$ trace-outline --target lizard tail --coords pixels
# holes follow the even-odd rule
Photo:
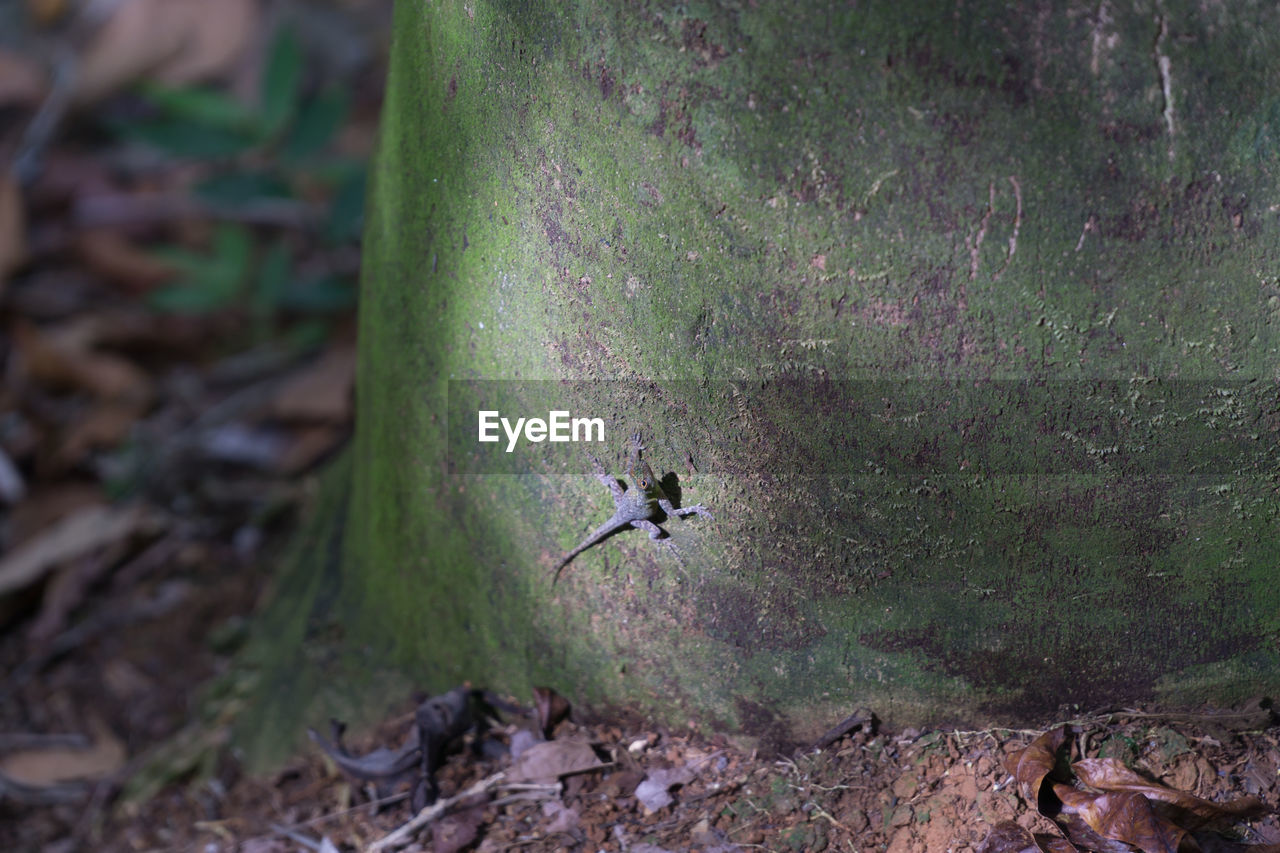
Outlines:
[[[553,577],[553,586],[558,582],[558,578],[565,567],[584,549],[579,548],[572,551],[562,559],[556,568]]]

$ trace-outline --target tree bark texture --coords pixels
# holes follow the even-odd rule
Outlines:
[[[895,723],[1045,719],[1067,704],[1226,702],[1275,689],[1280,681],[1276,451],[1280,261],[1280,6],[1241,2],[705,2],[406,0],[397,5],[392,66],[366,231],[358,411],[344,539],[325,594],[276,605],[281,623],[341,626],[329,687],[341,693],[353,673],[396,668],[433,693],[464,680],[517,694],[544,683],[584,703],[637,705],[674,722],[734,729],[778,743],[812,737],[862,704]],[[586,453],[619,475],[627,435],[639,429],[667,488],[717,516],[664,522],[674,549],[632,530],[580,554],[552,586],[554,564],[613,511]],[[477,410],[524,418],[561,410],[605,421],[604,444],[477,443]],[[286,643],[278,656],[291,671],[304,665]]]

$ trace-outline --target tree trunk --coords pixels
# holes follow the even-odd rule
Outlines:
[[[369,713],[368,673],[395,670],[432,692],[465,680],[519,694],[546,683],[581,703],[636,705],[674,722],[738,730],[778,743],[812,736],[859,704],[896,723],[1045,719],[1065,704],[1226,702],[1280,687],[1277,553],[1277,168],[1280,163],[1280,8],[1242,3],[764,2],[700,4],[444,0],[398,3],[392,66],[366,235],[358,414],[342,549],[298,567],[265,622],[276,695],[342,694]],[[558,560],[614,511],[588,453],[619,475],[628,435],[639,430],[665,487],[716,515],[665,520],[666,543],[626,530],[583,552],[552,582]],[[603,422],[604,443],[478,442],[480,410],[513,420],[561,411]],[[271,705],[297,720],[295,703]]]

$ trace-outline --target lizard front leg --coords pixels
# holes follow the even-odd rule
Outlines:
[[[616,478],[609,474],[597,458],[593,454],[589,454],[593,464],[594,472],[595,477],[604,485],[609,488],[614,500],[615,508],[620,507],[625,500],[625,493],[622,487]]]
[[[677,508],[673,506],[670,500],[664,497],[658,500],[659,506],[668,517],[678,517],[682,518],[694,514],[709,520],[714,520],[714,517],[707,508],[700,504],[689,507],[685,507]]]

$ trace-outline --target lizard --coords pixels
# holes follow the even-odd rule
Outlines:
[[[708,509],[701,504],[689,507],[675,507],[662,488],[658,479],[647,462],[642,457],[643,446],[638,433],[631,437],[632,461],[628,470],[633,488],[625,490],[615,477],[608,474],[595,456],[591,456],[596,478],[611,491],[615,507],[614,515],[598,527],[560,561],[553,576],[553,586],[564,567],[578,555],[622,529],[632,527],[646,531],[651,540],[659,540],[667,534],[654,521],[662,517],[673,518],[694,515],[714,520]]]

